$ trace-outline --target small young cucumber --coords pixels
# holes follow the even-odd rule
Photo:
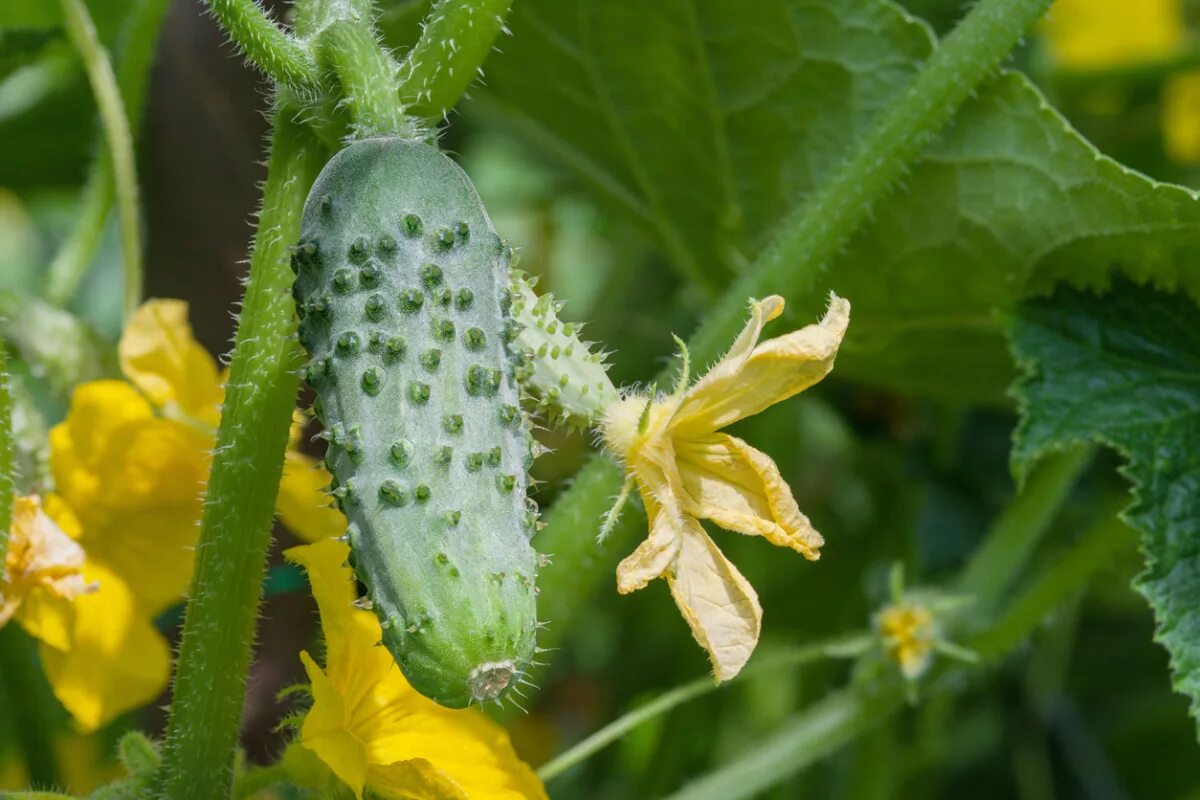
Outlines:
[[[469,178],[435,147],[405,139],[385,138],[355,142],[334,156],[316,181],[305,207],[301,238],[294,255],[295,292],[301,340],[311,356],[305,376],[318,395],[315,407],[329,438],[326,462],[333,476],[333,494],[347,518],[352,562],[368,593],[360,605],[374,609],[383,629],[383,642],[417,691],[451,708],[496,699],[519,680],[535,653],[535,582],[538,558],[529,541],[537,520],[525,493],[533,448],[514,375],[516,326],[510,321],[509,268],[512,254],[497,235]]]

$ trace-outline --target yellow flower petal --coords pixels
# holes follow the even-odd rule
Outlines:
[[[664,510],[660,503],[644,495],[643,499],[650,522],[650,536],[637,547],[633,553],[619,563],[616,573],[619,594],[627,594],[642,588],[652,580],[663,575],[673,563],[680,550],[683,524],[677,506],[667,499],[671,511]]]
[[[1182,41],[1184,34],[1182,3],[1176,0],[1058,0],[1052,7],[1042,27],[1056,61],[1065,66],[1080,69],[1095,69],[1168,56]]]
[[[727,559],[694,520],[685,520],[685,528],[674,574],[667,574],[672,595],[698,643],[709,653],[717,681],[725,681],[735,676],[747,662],[757,643],[761,627],[761,609],[754,588]]]
[[[70,604],[76,597],[96,589],[83,577],[84,551],[43,509],[40,499],[34,495],[15,498],[12,510],[12,520],[5,560],[0,575],[0,627],[16,616],[31,635],[60,644],[65,640],[71,617]]]
[[[393,796],[416,800],[471,800],[475,797],[481,798],[502,796],[495,793],[468,795],[459,785],[426,759],[410,759],[374,768],[371,775],[371,786]]]
[[[331,538],[288,550],[286,555],[306,568],[319,608],[327,645],[326,670],[320,670],[305,653],[302,657],[313,684],[314,703],[301,728],[301,743],[314,752],[357,793],[364,783],[382,791],[408,792],[415,797],[456,797],[460,794],[417,794],[459,786],[468,798],[545,799],[545,792],[531,770],[517,758],[504,730],[475,710],[447,710],[420,695],[409,685],[385,648],[377,646],[381,632],[374,614],[353,607],[354,585],[351,569],[344,567],[348,546]],[[366,775],[360,779],[365,762]]]
[[[810,387],[829,374],[848,324],[850,307],[846,300],[833,295],[828,309],[821,322],[757,345],[758,336],[764,323],[782,310],[782,300],[775,296],[755,305],[750,320],[734,348],[686,393],[669,425],[674,435],[704,435],[757,413]]]
[[[1163,99],[1163,130],[1166,150],[1174,160],[1191,165],[1200,161],[1200,71],[1188,71],[1174,76],[1166,83]]]
[[[129,384],[104,381],[85,384],[76,389],[67,419],[50,431],[52,465],[60,496],[69,507],[77,511],[83,531],[80,540],[90,560],[106,564],[130,584],[138,587],[137,597],[147,614],[154,614],[183,595],[190,579],[202,491],[207,474],[213,437],[185,423],[154,417],[148,404]]]
[[[185,302],[177,300],[148,300],[136,311],[124,330],[118,349],[122,371],[155,405],[169,413],[178,412],[215,430],[218,424],[223,393],[214,360],[195,339],[187,318],[189,309]]]
[[[295,451],[287,451],[276,503],[276,512],[285,526],[304,541],[312,542],[342,535],[346,528],[346,518],[331,504],[326,490],[330,482],[330,475],[310,457]]]
[[[74,602],[75,616],[69,649],[59,649],[43,643],[40,649],[43,666],[55,694],[84,730],[93,730],[109,722],[121,713],[149,703],[165,689],[170,667],[168,644],[144,616],[130,588],[114,573],[98,565],[88,564],[86,578],[99,584],[97,592],[78,597]]]
[[[723,528],[751,535],[761,535],[773,544],[795,550],[811,560],[817,560],[823,540],[799,509],[790,489],[770,457],[739,439],[718,432],[706,438],[679,440],[675,446],[680,474],[688,501],[684,509],[695,516],[710,519]]]
[[[346,704],[339,690],[305,651],[300,656],[311,684],[313,703],[302,724],[300,738],[301,744],[315,754],[341,780],[354,791],[356,797],[362,798],[367,776],[367,753],[364,744],[350,730]]]
[[[131,422],[152,419],[154,414],[151,406],[133,387],[122,381],[105,380],[85,383],[75,389],[66,419],[50,430],[51,460],[57,490],[73,508],[85,508],[98,500],[98,485],[108,454],[112,452],[114,437]]]

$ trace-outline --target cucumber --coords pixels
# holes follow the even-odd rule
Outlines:
[[[300,239],[292,257],[300,338],[311,357],[304,375],[318,396],[314,406],[328,441],[326,464],[333,476],[332,493],[347,519],[351,562],[368,592],[359,605],[373,609],[383,629],[382,641],[416,690],[444,706],[461,707],[499,698],[518,683],[535,655],[537,555],[529,542],[537,523],[536,507],[526,496],[533,447],[515,376],[517,327],[510,318],[509,269],[513,254],[496,233],[468,176],[435,147],[397,137],[354,142],[336,155],[319,176],[306,202]]]

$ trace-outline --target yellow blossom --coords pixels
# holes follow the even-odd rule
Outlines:
[[[1057,0],[1046,17],[1043,28],[1055,60],[1064,66],[1077,69],[1102,68],[1167,56],[1182,42],[1184,30],[1181,0]]]
[[[0,627],[15,616],[26,625],[37,628],[53,624],[56,615],[47,613],[47,604],[52,606],[59,601],[71,601],[83,594],[96,591],[97,585],[86,580],[83,575],[84,553],[80,545],[46,513],[38,496],[16,497],[13,505],[11,528],[0,588]],[[63,643],[67,635],[62,628],[47,629],[43,635]]]
[[[427,800],[524,800],[547,798],[543,786],[527,765],[517,757],[505,731],[477,710],[451,710],[438,705],[416,692],[407,682],[386,649],[378,646],[382,631],[374,614],[354,607],[355,585],[352,572],[345,564],[349,550],[346,544],[330,539],[288,550],[286,555],[306,568],[319,609],[326,645],[325,669],[320,668],[306,651],[300,654],[312,687],[313,704],[302,722],[299,741],[305,754],[311,754],[361,799],[366,787],[381,795]],[[284,762],[296,780],[312,781],[313,761],[290,753]]]
[[[903,602],[885,607],[879,614],[876,624],[887,654],[899,667],[903,675],[910,680],[914,680],[925,672],[931,662],[936,636],[933,616],[929,609],[920,604]]]
[[[786,482],[769,456],[720,429],[792,396],[820,381],[830,371],[849,320],[849,302],[834,295],[822,322],[759,344],[762,327],[781,313],[785,302],[776,295],[751,305],[751,318],[728,353],[694,386],[686,388],[686,375],[672,396],[627,395],[606,410],[601,426],[606,448],[622,461],[629,482],[635,482],[650,519],[650,536],[617,567],[618,591],[627,594],[662,576],[699,644],[709,653],[717,680],[726,680],[737,674],[750,656],[758,640],[762,613],[755,591],[703,530],[699,519],[708,519],[724,528],[749,535],[761,535],[774,545],[790,548],[815,561],[823,540],[799,509]]]
[[[1069,69],[1094,70],[1168,58],[1180,49],[1187,36],[1181,0],[1139,0],[1135,3],[1125,0],[1056,0],[1043,26],[1051,53],[1058,64]],[[1170,157],[1184,163],[1200,163],[1200,71],[1188,69],[1167,79],[1163,92],[1162,126],[1164,147]]]
[[[21,506],[13,527],[15,568],[8,569],[0,589],[0,625],[12,617],[41,642],[41,659],[55,694],[85,730],[95,729],[127,710],[151,702],[166,686],[170,665],[168,645],[152,624],[154,617],[182,598],[190,582],[202,495],[209,470],[224,391],[216,363],[192,337],[185,302],[154,299],[142,305],[129,321],[118,348],[122,372],[129,380],[92,381],[76,387],[66,419],[50,431],[51,464],[56,492],[45,499],[45,518],[30,516],[29,506]],[[346,523],[328,507],[322,489],[329,478],[306,456],[290,452],[280,492],[280,516],[304,538],[338,535]],[[59,576],[39,566],[37,551],[74,573]],[[21,541],[36,542],[37,553],[18,546]],[[81,580],[92,592],[77,592]]]

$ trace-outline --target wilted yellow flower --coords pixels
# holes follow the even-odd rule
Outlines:
[[[762,343],[758,342],[764,325],[783,311],[784,299],[772,296],[751,305],[751,318],[728,353],[698,382],[688,389],[686,373],[671,396],[628,395],[608,408],[601,423],[605,447],[622,461],[629,482],[635,482],[650,519],[650,536],[617,567],[618,590],[625,594],[641,588],[654,578],[666,577],[675,601],[700,645],[709,653],[717,680],[726,680],[737,674],[751,655],[761,630],[761,609],[753,588],[703,531],[699,519],[709,519],[724,528],[749,535],[761,535],[773,544],[792,549],[815,561],[823,540],[799,509],[787,484],[770,457],[720,429],[792,396],[820,381],[831,369],[849,320],[849,302],[833,295],[822,322]]]
[[[153,300],[142,305],[130,320],[118,348],[122,371],[130,382],[111,380],[89,382],[76,387],[66,419],[50,431],[51,461],[56,493],[45,498],[47,516],[31,528],[28,505],[14,521],[12,558],[19,557],[30,563],[6,573],[0,624],[13,615],[41,644],[42,663],[56,695],[84,729],[96,729],[124,711],[150,702],[165,688],[170,666],[168,645],[152,624],[153,618],[182,597],[190,582],[203,493],[224,394],[216,363],[193,338],[183,301]],[[338,512],[328,508],[322,489],[329,478],[305,456],[290,452],[280,493],[280,511],[289,527],[308,539],[339,534],[345,525]],[[27,583],[43,573],[19,545],[33,534],[38,536],[42,552],[53,544],[53,558],[70,565],[93,592],[73,592],[69,576],[34,591]],[[55,536],[48,526],[57,523],[66,538]],[[8,608],[13,598],[22,599],[21,607]],[[63,589],[53,597],[47,588]]]
[[[1170,57],[1184,44],[1187,34],[1181,0],[1057,0],[1042,26],[1056,63],[1071,69],[1102,69]],[[1162,121],[1164,148],[1173,159],[1186,163],[1200,162],[1200,70],[1182,71],[1168,79],[1164,87]]]
[[[80,595],[97,590],[96,584],[88,582],[83,576],[84,552],[77,542],[47,514],[37,496],[15,497],[12,512],[12,521],[4,567],[0,575],[0,627],[17,615],[19,621],[27,620],[33,628],[46,616],[45,604],[73,600]]]
[[[926,606],[916,603],[902,602],[884,608],[878,616],[876,624],[887,654],[899,667],[903,675],[910,680],[914,680],[925,672],[931,661],[936,638],[933,614]]]
[[[299,742],[305,754],[311,754],[362,799],[365,787],[383,795],[426,800],[526,800],[547,797],[541,782],[513,750],[506,732],[476,709],[456,710],[444,708],[416,692],[406,681],[387,649],[377,646],[383,637],[379,622],[372,613],[354,607],[355,585],[352,572],[345,564],[349,551],[347,544],[330,539],[288,550],[286,555],[306,568],[319,609],[326,645],[325,669],[320,668],[306,651],[300,655],[311,683],[313,704],[301,724]],[[312,762],[291,752],[284,762],[295,780],[308,783],[312,778]]]

